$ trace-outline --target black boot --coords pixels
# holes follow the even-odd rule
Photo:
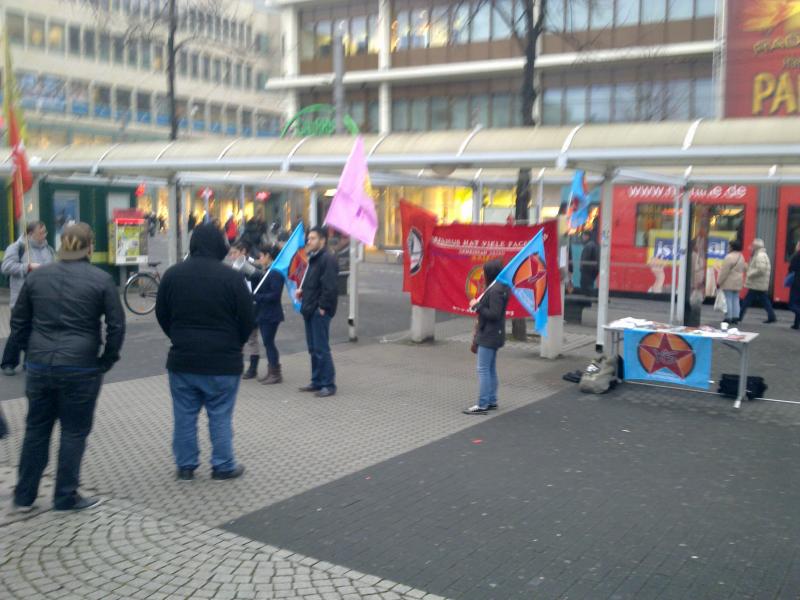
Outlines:
[[[250,365],[248,369],[242,377],[243,380],[247,380],[252,379],[256,377],[258,372],[259,356],[257,355],[250,355]]]

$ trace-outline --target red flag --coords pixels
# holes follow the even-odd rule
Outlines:
[[[8,136],[11,152],[13,165],[12,182],[12,187],[15,219],[20,219],[23,211],[24,193],[31,189],[33,182],[33,178],[29,168],[24,145],[20,133],[16,118],[15,112],[13,106],[9,109],[8,120]]]
[[[436,214],[401,199],[400,203],[403,243],[403,291],[410,292],[412,304],[422,305],[424,301],[427,276],[431,261],[429,246],[437,220]]]

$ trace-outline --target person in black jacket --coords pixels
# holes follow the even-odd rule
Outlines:
[[[311,383],[299,390],[307,392],[315,392],[316,396],[321,398],[333,396],[336,392],[335,369],[330,349],[329,338],[330,322],[335,315],[338,301],[338,267],[336,257],[327,250],[328,231],[323,227],[312,227],[307,236],[306,250],[309,262],[302,286],[296,295],[302,300],[301,313],[304,319],[308,351],[311,357]]]
[[[498,381],[496,366],[497,351],[505,344],[505,316],[509,295],[508,287],[494,281],[503,268],[502,260],[497,259],[487,262],[484,266],[484,278],[487,289],[481,298],[471,300],[469,307],[479,315],[475,336],[475,343],[477,347],[477,368],[479,383],[479,398],[477,404],[462,411],[469,415],[487,414],[489,410],[497,409],[498,405],[497,397]]]
[[[796,245],[795,251],[790,260],[789,273],[794,273],[794,278],[790,288],[789,307],[795,314],[794,322],[791,328],[796,330],[800,328],[800,241]]]
[[[125,317],[117,289],[110,275],[90,264],[93,232],[85,222],[67,226],[63,231],[57,263],[44,266],[29,274],[12,313],[11,327],[26,355],[26,392],[29,407],[13,503],[16,510],[27,511],[33,508],[42,475],[47,465],[51,434],[56,421],[60,421],[61,433],[53,506],[57,510],[81,510],[96,505],[100,499],[83,497],[78,493],[81,464],[103,378],[119,358],[125,331]],[[103,343],[101,318],[105,320],[105,343]]]
[[[282,382],[282,372],[279,353],[275,341],[278,328],[285,318],[281,300],[284,284],[283,276],[277,271],[271,269],[255,296],[257,320],[266,351],[268,363],[268,375],[258,380],[263,384],[277,384]],[[264,248],[259,262],[261,268],[267,270],[279,253],[277,246],[271,246]]]
[[[168,269],[159,287],[156,305],[156,315],[161,328],[171,341],[167,364],[174,417],[173,451],[179,480],[192,480],[199,463],[199,451],[197,439],[197,416],[204,406],[208,416],[212,450],[211,462],[213,479],[222,480],[240,477],[245,468],[236,462],[233,449],[232,415],[243,367],[242,347],[255,327],[252,298],[242,275],[223,264],[228,248],[222,232],[214,224],[202,224],[195,228],[190,241],[190,258]]]
[[[582,234],[583,247],[580,258],[580,289],[582,294],[589,295],[594,295],[595,283],[599,270],[599,259],[600,253],[598,244],[594,239],[590,231],[584,231]]]

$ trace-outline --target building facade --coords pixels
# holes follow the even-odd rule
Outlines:
[[[2,26],[9,36],[15,73],[28,128],[27,146],[34,148],[55,145],[165,139],[169,135],[170,117],[167,98],[167,33],[165,25],[167,3],[162,0],[112,0],[84,1],[48,0],[7,0],[2,3]],[[267,93],[264,88],[269,78],[278,72],[280,19],[264,11],[262,2],[238,0],[216,3],[179,0],[176,65],[176,103],[181,137],[221,135],[250,137],[279,135],[284,111],[282,93]]]

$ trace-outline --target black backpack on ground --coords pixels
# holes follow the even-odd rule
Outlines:
[[[718,393],[724,396],[735,398],[738,396],[739,386],[739,375],[733,374],[723,374],[719,382]],[[762,376],[747,376],[746,393],[748,399],[763,398],[768,386],[766,384]]]

